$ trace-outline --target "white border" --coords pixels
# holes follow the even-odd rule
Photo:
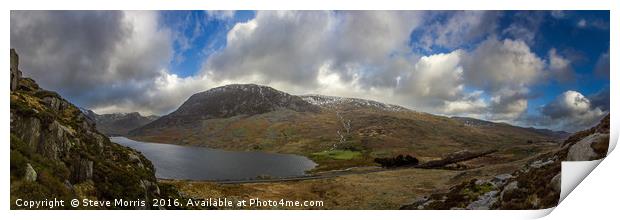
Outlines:
[[[609,0],[565,0],[551,1],[531,0],[509,1],[487,0],[470,0],[466,1],[450,0],[417,1],[407,0],[380,1],[374,0],[342,0],[338,1],[320,0],[309,1],[273,0],[258,1],[242,0],[152,0],[148,1],[126,0],[90,1],[66,0],[45,1],[23,0],[4,2],[7,6],[1,16],[4,33],[1,37],[5,43],[4,50],[8,51],[10,43],[9,38],[10,10],[56,10],[67,9],[106,10],[126,9],[133,10],[171,10],[194,9],[213,9],[228,10],[233,9],[284,10],[323,10],[327,9],[380,10],[455,10],[459,9],[498,10],[611,10],[611,39],[619,39],[617,22],[620,18],[617,12],[619,3]],[[345,219],[353,217],[364,219],[413,218],[426,219],[495,219],[536,218],[547,214],[552,210],[528,211],[9,211],[9,178],[1,182],[2,188],[0,205],[5,211],[1,213],[4,219],[76,219],[80,218],[99,219],[138,217],[142,219],[197,218],[241,218],[264,219],[281,218],[314,219],[326,217]],[[594,177],[586,179],[560,206],[550,218],[558,218],[574,217],[576,213],[586,213],[585,217],[597,216],[602,217],[615,215],[613,207],[607,204],[617,204],[618,192],[618,179],[617,175],[618,159],[616,156],[614,161],[604,161],[593,173]],[[9,83],[2,83],[0,86],[6,93],[0,96],[3,103],[0,107],[2,124],[0,134],[6,150],[9,147]],[[610,97],[611,111],[619,108],[614,94],[618,94],[618,74],[611,74]],[[611,116],[611,151],[618,141],[618,117]],[[7,51],[2,57],[4,69],[9,66],[9,56]],[[611,41],[611,55],[618,51],[617,43]],[[2,160],[8,166],[9,154],[5,151],[2,155]],[[6,167],[0,171],[0,176],[9,176],[9,169]],[[617,69],[617,62],[611,62],[611,73]],[[9,82],[9,74],[4,74],[2,82]],[[615,192],[612,197],[607,196],[609,192]],[[614,61],[618,60],[616,56],[612,56]],[[608,160],[614,158],[613,154]],[[564,202],[568,207],[564,208]]]

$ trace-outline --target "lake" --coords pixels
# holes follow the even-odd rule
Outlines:
[[[119,144],[139,151],[155,165],[157,178],[172,179],[207,180],[238,180],[255,179],[259,176],[266,176],[274,178],[301,176],[305,175],[305,172],[317,166],[313,161],[303,156],[288,154],[257,152],[241,152],[221,150],[203,147],[185,146],[170,144],[153,143],[136,141],[123,137],[110,137],[111,141]]]

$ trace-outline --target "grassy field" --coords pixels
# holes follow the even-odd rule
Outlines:
[[[329,151],[324,151],[311,154],[313,155],[311,156],[320,157],[326,157],[331,159],[340,160],[349,160],[361,157],[362,153],[358,151],[342,150],[327,150]]]
[[[232,200],[251,199],[271,200],[322,201],[324,205],[320,207],[277,207],[273,209],[397,209],[403,204],[407,203],[413,198],[439,190],[444,190],[449,186],[451,178],[457,175],[457,171],[409,169],[410,170],[397,170],[378,173],[343,176],[337,178],[271,183],[232,184],[228,185],[197,181],[166,180],[166,182],[175,185],[181,192],[199,198],[227,198]],[[248,209],[271,209],[264,207],[248,207]]]

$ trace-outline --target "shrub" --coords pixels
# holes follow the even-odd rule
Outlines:
[[[416,158],[412,156],[408,155],[398,155],[398,156],[391,158],[375,158],[375,162],[386,168],[398,167],[407,166],[414,166],[419,164],[419,160]]]

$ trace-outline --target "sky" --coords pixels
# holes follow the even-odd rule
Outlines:
[[[610,42],[609,11],[11,11],[10,43],[20,56],[20,67],[25,76],[33,78],[44,88],[56,91],[76,105],[93,110],[98,113],[139,112],[144,115],[165,115],[175,110],[192,94],[231,83],[252,83],[266,85],[291,94],[319,94],[370,99],[403,106],[414,110],[449,116],[464,116],[516,125],[574,132],[593,126],[609,112],[609,48]]]

